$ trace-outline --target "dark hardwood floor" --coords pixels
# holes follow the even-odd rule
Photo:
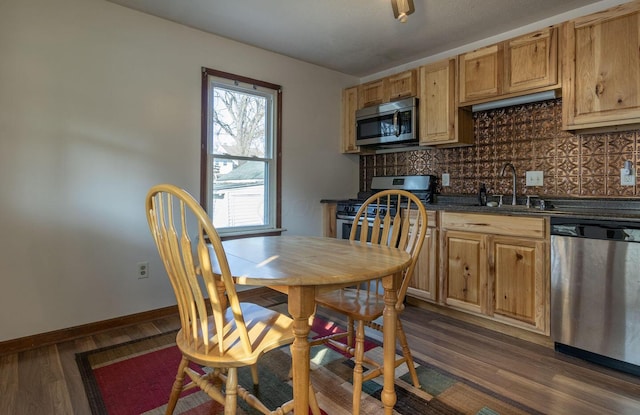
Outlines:
[[[608,414],[640,414],[640,378],[608,369],[559,353],[545,346],[512,337],[413,306],[407,306],[402,318],[411,348],[416,358],[444,369],[527,405],[545,414],[595,415]],[[15,415],[50,414],[89,414],[90,410],[75,360],[76,353],[132,340],[178,328],[178,315],[97,333],[92,335],[18,353],[0,355],[0,414]],[[283,300],[282,294],[263,289],[240,293],[243,300],[269,305]]]

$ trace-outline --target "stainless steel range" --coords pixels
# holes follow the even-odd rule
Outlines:
[[[436,186],[436,177],[429,175],[412,175],[410,176],[377,176],[372,178],[371,190],[366,192],[360,192],[357,199],[351,199],[338,202],[336,214],[337,224],[337,238],[348,239],[356,213],[368,197],[379,191],[393,189],[397,189],[409,191],[415,194],[426,204],[433,203]],[[375,206],[369,206],[370,214],[375,214]],[[395,215],[396,206],[388,214]]]

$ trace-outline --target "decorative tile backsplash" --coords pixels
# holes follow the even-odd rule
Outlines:
[[[475,146],[452,148],[426,148],[413,151],[360,156],[360,191],[369,191],[372,176],[434,174],[440,180],[442,173],[450,173],[450,187],[438,186],[441,194],[476,194],[481,183],[485,183],[489,194],[512,194],[512,181],[509,169],[503,178],[500,174],[505,163],[510,162],[516,167],[518,195],[531,194],[561,197],[640,197],[637,181],[635,186],[620,186],[620,171],[626,160],[632,161],[635,170],[640,160],[640,130],[595,134],[575,134],[562,130],[561,99],[547,101],[474,113],[474,129],[476,141]],[[543,187],[525,187],[526,171],[543,171]]]

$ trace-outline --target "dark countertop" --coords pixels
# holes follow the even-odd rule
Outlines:
[[[504,196],[505,203],[500,207],[479,206],[477,197],[468,195],[437,195],[435,203],[424,205],[429,210],[443,210],[457,212],[463,212],[489,214],[501,214],[513,216],[552,216],[575,217],[585,219],[640,221],[640,199],[608,199],[543,197],[546,207],[543,211],[538,208],[538,199],[532,199],[534,207],[526,208],[526,198],[518,199],[516,207],[509,204],[511,198]],[[323,199],[320,203],[337,203],[346,199]],[[489,201],[497,200],[494,196],[488,196]]]
[[[479,206],[474,196],[438,196],[435,204],[425,205],[429,209],[494,214],[538,216],[553,216],[574,217],[586,219],[640,221],[640,199],[593,199],[571,198],[542,198],[545,202],[545,210],[538,208],[539,199],[531,199],[534,207],[526,208],[526,198],[517,200],[517,205],[504,204],[500,207]],[[488,200],[494,200],[490,196]]]

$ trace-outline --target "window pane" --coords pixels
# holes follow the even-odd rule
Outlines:
[[[234,156],[257,157],[264,158],[266,153],[265,132],[267,128],[265,112],[266,106],[266,97],[237,91],[217,86],[214,89],[213,146],[212,150],[214,154],[226,154]]]
[[[213,197],[213,220],[214,226],[223,228],[227,227],[254,226],[266,225],[264,212],[265,196],[265,172],[267,164],[261,161],[251,161],[222,158],[214,158]]]

